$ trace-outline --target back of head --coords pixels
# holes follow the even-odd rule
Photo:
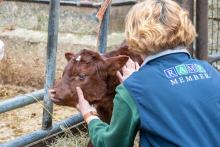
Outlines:
[[[125,34],[127,42],[128,42],[129,48],[132,51],[140,54],[147,55],[155,54],[167,49],[172,49],[179,45],[189,46],[192,42],[196,36],[195,28],[190,20],[188,16],[188,12],[182,8],[175,2],[172,0],[146,0],[133,6],[126,17],[125,24]]]

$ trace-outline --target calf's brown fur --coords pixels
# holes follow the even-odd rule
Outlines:
[[[85,97],[89,103],[95,106],[100,117],[100,119],[109,124],[111,118],[113,106],[113,99],[115,95],[115,90],[116,86],[120,83],[116,76],[116,72],[122,68],[122,66],[128,61],[129,57],[140,64],[143,62],[140,56],[136,54],[132,53],[128,50],[128,47],[124,42],[120,47],[113,51],[102,55],[96,52],[85,49],[76,54],[70,53],[65,53],[65,56],[68,62],[64,70],[61,80],[56,83],[54,87],[55,93],[55,97],[51,99],[55,103],[61,105],[76,107],[78,101],[78,97],[76,91],[76,87],[79,86],[83,91]]]

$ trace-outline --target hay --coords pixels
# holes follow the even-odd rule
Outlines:
[[[49,147],[86,147],[89,141],[88,133],[80,131],[76,134],[71,134],[73,133],[69,130],[64,132],[66,133],[63,136],[59,137],[57,137],[55,141],[47,145]]]
[[[87,147],[89,141],[88,134],[89,133],[83,132],[79,130],[79,133],[77,134],[73,134],[69,131],[64,134],[63,136],[59,137],[57,137],[55,141],[47,145],[49,147]],[[134,147],[139,147],[139,132],[136,136],[134,143]]]
[[[0,114],[0,144],[13,139],[22,135],[24,135],[31,132],[41,128],[42,118],[43,107],[42,106],[42,102],[38,102],[40,103],[36,103],[4,113]],[[3,100],[19,95],[31,92],[32,91],[36,89],[32,87],[26,87],[11,85],[0,85],[0,101]],[[54,112],[53,114],[54,118],[54,122],[62,120],[69,117],[69,116],[73,115],[78,112],[73,108],[54,105]]]
[[[34,90],[36,90],[35,88],[27,86],[23,87],[25,86],[22,87],[14,85],[10,85],[6,84],[7,85],[0,85],[0,101],[6,99],[17,96],[18,95],[28,93]]]

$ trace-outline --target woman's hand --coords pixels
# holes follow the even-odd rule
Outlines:
[[[140,67],[138,63],[136,62],[135,62],[129,58],[129,59],[126,64],[122,67],[122,73],[119,72],[121,71],[117,71],[117,77],[118,77],[120,82],[122,82],[128,78],[133,72],[138,71],[138,70]]]
[[[54,98],[56,93],[55,89],[50,89],[48,90],[49,96],[50,98]]]
[[[81,113],[83,116],[89,112],[92,112],[90,111],[94,112],[95,111],[96,113],[96,109],[90,105],[86,99],[85,99],[82,91],[80,87],[76,87],[77,94],[79,99],[79,102],[76,107],[77,107],[77,108]]]

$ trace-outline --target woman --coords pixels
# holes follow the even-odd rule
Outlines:
[[[78,108],[88,125],[90,138],[95,147],[107,146],[108,147],[122,147],[133,146],[134,139],[138,130],[140,130],[140,145],[144,147],[151,146],[220,146],[220,88],[219,84],[220,78],[220,74],[206,62],[197,60],[192,58],[185,47],[192,43],[196,35],[195,29],[188,17],[188,13],[184,10],[175,2],[171,0],[147,0],[137,4],[130,10],[126,18],[125,25],[125,34],[130,50],[139,54],[145,59],[139,70],[131,60],[123,69],[122,76],[118,71],[118,76],[122,82],[116,89],[117,93],[114,99],[114,107],[111,121],[109,125],[103,122],[93,113],[94,109],[88,103],[84,98],[82,91],[78,86],[77,89],[79,100]]]

